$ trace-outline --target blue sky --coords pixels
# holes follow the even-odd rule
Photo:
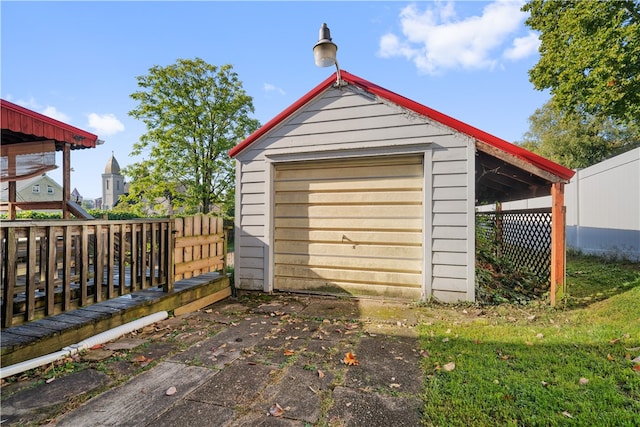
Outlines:
[[[101,175],[112,151],[122,168],[138,159],[129,156],[132,146],[145,131],[144,125],[127,115],[136,105],[129,95],[138,90],[136,76],[146,75],[150,67],[172,65],[177,59],[200,58],[213,65],[232,64],[247,93],[254,98],[255,117],[264,124],[334,72],[335,68],[315,67],[312,52],[321,24],[326,21],[338,50],[340,68],[418,102],[509,141],[519,141],[528,129],[528,118],[550,98],[548,93],[536,91],[528,79],[528,71],[538,60],[538,38],[524,24],[527,15],[519,11],[522,1],[410,2],[357,1],[353,2],[257,1],[132,2],[126,1],[19,2],[3,0],[0,5],[1,25],[1,66],[0,97],[96,134],[106,142],[95,149],[72,151],[72,185],[86,198],[101,198]],[[61,168],[48,174],[61,183]]]

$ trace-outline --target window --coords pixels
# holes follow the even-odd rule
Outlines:
[[[47,194],[51,195],[55,194],[55,190],[53,186],[49,185],[47,185]]]
[[[106,190],[109,190],[109,181],[108,180],[104,183],[106,183]]]
[[[118,188],[116,188],[119,192],[120,188],[120,182],[118,181],[116,181],[116,187]]]
[[[40,192],[40,188],[39,184],[37,184],[32,186],[32,193],[37,194],[41,193]]]

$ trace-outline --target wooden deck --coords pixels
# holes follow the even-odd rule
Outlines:
[[[52,316],[3,329],[0,334],[2,366],[7,366],[57,351],[67,346],[77,343],[94,335],[158,311],[167,311],[179,314],[194,311],[231,295],[230,278],[215,272],[202,274],[192,278],[176,281],[172,290],[164,293],[162,286],[132,292],[125,295]]]

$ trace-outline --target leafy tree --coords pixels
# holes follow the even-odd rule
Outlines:
[[[530,0],[522,8],[531,13],[525,24],[541,33],[540,60],[529,72],[531,81],[538,90],[550,89],[555,106],[567,114],[578,112],[584,116],[593,116],[610,118],[620,124],[637,123],[640,113],[640,2],[635,0],[601,1],[569,0]]]
[[[549,101],[529,118],[530,127],[523,137],[522,146],[545,157],[570,168],[584,168],[610,157],[640,145],[640,127],[637,123],[624,126],[616,124],[612,119],[592,116],[585,117],[577,114],[567,114],[557,108],[553,102]]]
[[[259,127],[258,121],[249,117],[254,111],[252,98],[246,94],[238,77],[231,65],[215,66],[208,64],[200,58],[191,60],[180,59],[174,64],[165,67],[155,66],[149,69],[149,75],[136,77],[140,90],[130,95],[139,105],[128,114],[145,122],[147,131],[134,146],[131,154],[135,156],[143,155],[143,160],[124,168],[124,173],[130,177],[130,190],[125,203],[136,205],[144,204],[154,212],[172,214],[177,210],[187,213],[208,213],[214,205],[226,213],[234,202],[234,168],[227,151]]]

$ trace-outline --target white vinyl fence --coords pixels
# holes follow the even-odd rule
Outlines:
[[[640,147],[584,169],[578,170],[576,174],[565,188],[565,203],[567,210],[566,223],[567,247],[589,254],[594,254],[633,261],[640,261]],[[551,206],[551,196],[504,203],[501,209],[506,210],[534,209]],[[482,207],[483,212],[488,207]]]

